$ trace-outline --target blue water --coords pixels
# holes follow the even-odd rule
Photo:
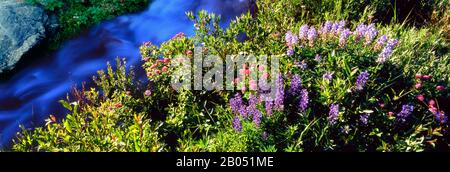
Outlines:
[[[65,111],[56,101],[64,99],[73,86],[78,85],[85,81],[89,83],[98,70],[105,69],[107,62],[114,62],[116,57],[127,58],[127,65],[140,66],[141,62],[139,52],[139,47],[143,42],[150,41],[158,45],[181,31],[191,36],[195,30],[193,24],[185,15],[185,11],[197,11],[202,9],[222,15],[222,25],[225,26],[238,15],[245,11],[248,3],[244,0],[156,0],[144,11],[140,13],[117,17],[116,19],[101,23],[75,39],[65,42],[60,50],[43,62],[39,63],[29,64],[6,81],[0,81],[0,145],[8,145],[19,130],[19,125],[32,126],[42,125],[43,120],[51,114],[63,115]]]

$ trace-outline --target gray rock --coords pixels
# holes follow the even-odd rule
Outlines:
[[[30,51],[34,47],[40,43],[46,36],[46,28],[49,24],[49,18],[43,8],[23,3],[15,0],[0,1],[0,73],[13,69],[16,63],[21,59],[23,55]]]

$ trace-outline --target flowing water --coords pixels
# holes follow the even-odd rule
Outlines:
[[[143,42],[150,41],[158,45],[181,31],[191,36],[195,30],[193,24],[185,15],[185,11],[197,11],[202,9],[222,15],[222,25],[226,26],[230,21],[246,10],[248,5],[245,0],[155,0],[148,9],[140,13],[117,17],[117,18],[100,24],[78,37],[63,44],[62,48],[40,63],[28,64],[6,80],[0,81],[0,145],[7,145],[16,132],[19,131],[19,125],[34,126],[42,125],[42,121],[51,114],[64,114],[65,110],[59,105],[58,100],[63,99],[74,85],[80,85],[83,81],[90,82],[98,70],[105,69],[107,62],[114,62],[115,57],[127,58],[127,65],[132,65],[138,68],[141,64],[139,52],[139,47]]]

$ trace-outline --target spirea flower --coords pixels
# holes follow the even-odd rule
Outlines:
[[[286,31],[288,32],[285,35],[285,40],[288,47],[291,47],[297,44],[298,42],[298,37],[290,31]]]
[[[300,91],[302,86],[301,84],[302,80],[301,82],[301,77],[298,75],[294,75],[291,80],[291,84],[290,86],[289,93],[292,95],[297,95]]]
[[[377,50],[382,48],[384,46],[388,39],[388,36],[384,35],[382,35],[377,41],[374,48]]]
[[[300,94],[300,98],[299,107],[300,111],[303,112],[307,109],[309,101],[308,91],[306,89],[302,89]]]
[[[329,114],[328,118],[327,118],[330,124],[332,125],[336,124],[337,121],[339,116],[339,105],[337,104],[332,104],[329,109]]]
[[[383,63],[387,61],[387,60],[392,54],[394,48],[398,42],[398,40],[394,39],[390,39],[387,43],[385,47],[384,47],[377,60],[378,63]]]
[[[350,34],[351,33],[349,29],[345,29],[340,33],[339,42],[339,46],[341,47],[345,46],[345,44]]]
[[[356,90],[363,90],[364,86],[365,86],[367,81],[369,77],[369,73],[366,71],[362,72],[357,78],[356,85]]]
[[[441,111],[440,113],[439,111],[434,114],[436,119],[440,124],[444,124],[447,123],[448,119],[448,117],[444,114],[445,113]]]
[[[309,30],[309,26],[305,24],[301,26],[299,30],[299,38],[300,40],[304,40],[307,39],[308,32]]]
[[[283,78],[281,74],[279,74],[276,81],[276,89],[274,107],[279,110],[285,109],[284,108],[284,88],[285,90]]]
[[[412,113],[414,109],[414,106],[410,105],[403,105],[402,108],[401,113],[400,111],[397,115],[397,119],[402,122],[405,122],[407,119]]]
[[[363,113],[360,117],[360,121],[362,125],[367,126],[368,122],[368,121],[370,114],[366,113],[364,115]]]
[[[377,36],[378,32],[379,31],[375,28],[374,24],[369,24],[371,25],[367,26],[366,31],[364,35],[365,35],[365,45],[368,45],[372,43],[373,39]]]
[[[328,71],[323,75],[323,79],[329,82],[330,81],[332,80],[333,76],[333,72]]]
[[[242,131],[242,125],[238,116],[235,116],[232,122],[233,123],[233,127],[235,131],[240,132]]]

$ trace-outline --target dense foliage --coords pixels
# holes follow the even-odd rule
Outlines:
[[[150,0],[76,0],[25,0],[29,3],[42,5],[50,14],[54,14],[58,17],[60,28],[59,32],[50,39],[50,46],[56,48],[60,42],[78,33],[83,29],[104,20],[110,19],[113,17],[127,13],[139,11],[140,10],[146,8],[150,1]]]
[[[384,25],[366,20],[377,9],[369,9],[356,20],[347,15],[326,22],[326,18],[297,17],[300,2],[296,0],[260,0],[258,4],[259,11],[257,15],[245,14],[236,19],[225,29],[218,26],[219,16],[202,11],[195,14],[188,12],[187,16],[196,24],[195,36],[188,37],[181,33],[159,46],[149,42],[142,45],[140,50],[149,82],[135,81],[132,68],[128,73],[123,60],[117,60],[115,72],[111,66],[105,72],[101,70],[95,79],[96,87],[75,91],[62,105],[71,111],[66,118],[60,120],[51,115],[45,127],[33,129],[24,129],[18,136],[12,148],[16,151],[265,151],[430,151],[448,151],[450,146],[449,122],[450,104],[449,80],[450,58],[448,54],[447,28],[443,26],[414,27],[395,22]],[[255,73],[261,78],[272,80],[277,84],[275,100],[265,100],[260,97],[262,91],[256,82],[249,79],[234,81],[236,85],[245,85],[247,89],[234,91],[220,90],[193,90],[187,89],[175,90],[170,86],[171,77],[178,69],[172,65],[179,54],[184,55],[184,60],[193,61],[195,48],[199,46],[205,55],[217,55],[224,60],[226,55],[243,54],[269,55],[280,60],[280,74],[268,77],[268,70],[255,64],[246,64],[238,67],[237,71],[245,76]]]

